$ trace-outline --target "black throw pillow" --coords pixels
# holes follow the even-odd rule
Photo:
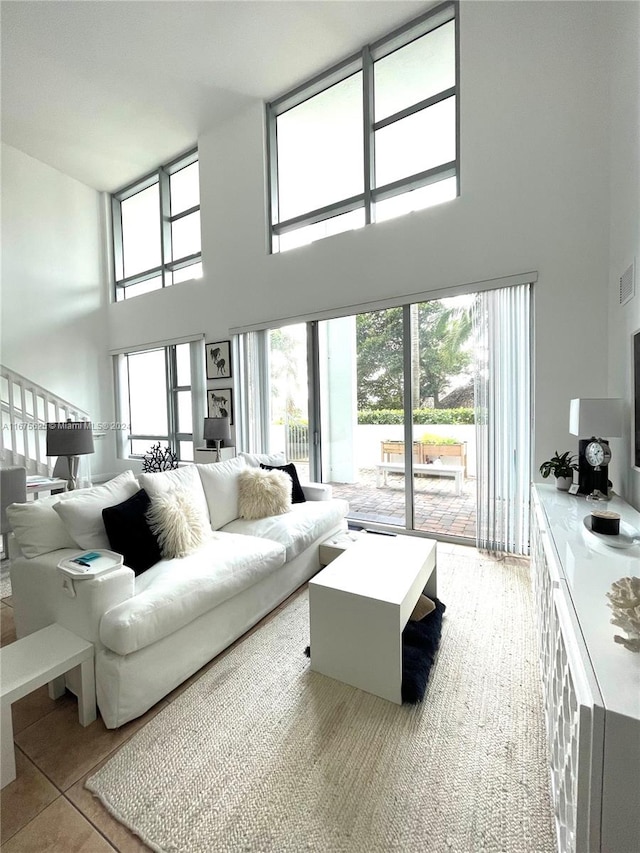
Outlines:
[[[136,576],[142,573],[158,562],[162,557],[158,543],[147,522],[146,513],[152,502],[144,489],[140,489],[137,493],[120,504],[102,509],[102,516],[110,547],[114,551],[123,555],[124,564],[133,570]]]
[[[283,471],[291,476],[292,484],[292,504],[306,502],[304,492],[300,483],[295,465],[291,463],[281,466],[272,466],[261,463],[260,467],[266,470],[276,470]]]

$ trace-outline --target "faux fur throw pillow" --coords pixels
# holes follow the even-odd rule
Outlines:
[[[238,509],[240,517],[247,519],[258,519],[286,513],[290,510],[292,497],[291,478],[287,473],[281,471],[250,467],[239,473]]]
[[[147,514],[148,523],[157,540],[164,558],[182,557],[194,551],[213,535],[208,520],[199,505],[188,491],[175,489],[163,492],[154,496]]]

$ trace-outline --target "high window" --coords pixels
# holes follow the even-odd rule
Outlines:
[[[123,455],[137,457],[144,456],[153,444],[160,443],[161,447],[168,447],[183,461],[193,461],[194,421],[197,417],[197,406],[192,389],[198,387],[198,379],[194,365],[202,361],[202,346],[200,342],[164,346],[121,354],[118,358],[118,384],[120,395],[120,414],[122,421],[128,423],[129,432],[124,441]]]
[[[195,149],[112,195],[113,247],[116,301],[118,301],[202,276],[199,174],[198,153]]]
[[[458,75],[457,3],[444,3],[275,101],[267,106],[272,252],[283,251],[334,234],[393,217],[454,198],[459,194]]]

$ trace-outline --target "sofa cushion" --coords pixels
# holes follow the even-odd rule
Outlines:
[[[238,505],[238,474],[246,468],[246,460],[242,457],[237,457],[219,463],[199,464],[195,466],[199,472],[208,507],[211,526],[215,531],[239,516]]]
[[[326,501],[310,501],[292,506],[290,511],[284,515],[269,517],[257,520],[238,519],[225,526],[224,531],[260,537],[278,542],[286,548],[286,560],[290,561],[296,557],[314,541],[325,533],[335,530],[348,511],[348,502],[339,498]]]
[[[53,508],[54,504],[58,503],[65,493],[28,502],[11,504],[6,510],[9,521],[21,550],[25,557],[32,558],[63,548],[77,548],[77,544],[64,525],[60,517]]]
[[[285,473],[280,471],[249,467],[239,475],[239,485],[238,508],[240,517],[247,519],[259,519],[269,516],[278,515],[288,512],[291,506],[291,478]]]
[[[144,489],[140,489],[136,494],[121,503],[102,510],[103,521],[111,550],[123,555],[124,564],[133,570],[136,575],[145,571],[160,560],[162,555],[156,536],[152,533],[145,515],[152,502]]]
[[[131,470],[124,472],[106,483],[82,492],[71,492],[72,497],[55,503],[53,509],[59,515],[73,540],[83,549],[109,549],[109,542],[102,517],[102,509],[117,504],[130,497],[138,491],[140,487]]]
[[[209,515],[207,503],[199,474],[195,465],[186,465],[179,468],[161,472],[139,474],[139,485],[146,490],[152,501],[155,496],[172,489],[185,489],[190,491],[195,501],[208,519]]]
[[[135,579],[136,593],[133,597],[112,608],[103,615],[100,625],[100,639],[105,646],[120,655],[130,654],[174,633],[200,616],[276,571],[285,563],[285,549],[273,541],[216,532],[206,544],[187,557],[161,561]]]
[[[198,549],[211,535],[208,515],[194,498],[191,490],[175,488],[157,495],[153,498],[147,516],[152,531],[157,537],[163,556],[167,558],[184,557]]]
[[[286,459],[284,453],[280,452],[273,454],[255,454],[244,452],[240,452],[239,457],[244,458],[248,466],[254,467],[258,467],[262,464],[268,465],[279,466],[286,464]]]
[[[276,466],[261,464],[260,467],[267,470],[278,470],[287,473],[291,479],[292,483],[292,491],[291,500],[292,504],[305,502],[306,499],[305,494],[300,483],[295,464],[289,463],[288,465]]]

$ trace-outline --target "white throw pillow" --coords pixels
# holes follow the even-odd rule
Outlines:
[[[161,472],[145,473],[139,475],[140,486],[145,489],[151,500],[155,497],[169,491],[178,489],[190,492],[194,501],[207,518],[209,513],[207,502],[201,480],[195,465],[186,465],[179,468]]]
[[[78,493],[71,492],[71,497],[60,501],[53,506],[54,511],[58,514],[72,539],[83,549],[109,549],[109,543],[102,517],[102,509],[119,504],[135,494],[140,487],[131,470],[121,474],[104,484]]]
[[[58,514],[54,510],[54,504],[57,504],[62,496],[56,495],[25,503],[15,503],[6,508],[7,516],[11,525],[20,548],[25,557],[32,558],[63,548],[77,548],[77,544],[67,530]]]
[[[161,492],[152,498],[150,507],[146,515],[150,528],[157,538],[163,557],[168,559],[186,556],[194,551],[212,536],[208,515],[204,513],[190,490],[176,489]]]
[[[259,467],[261,464],[277,466],[286,464],[286,459],[284,453],[281,452],[273,454],[254,454],[243,452],[239,452],[239,457],[244,458],[248,466]]]
[[[210,520],[212,529],[217,530],[239,516],[238,505],[239,474],[246,468],[245,458],[237,457],[223,462],[198,465],[196,467],[199,473],[207,502]]]
[[[291,510],[291,479],[287,473],[280,471],[249,467],[239,474],[239,488],[238,507],[240,517],[247,519],[258,519],[283,514]]]

